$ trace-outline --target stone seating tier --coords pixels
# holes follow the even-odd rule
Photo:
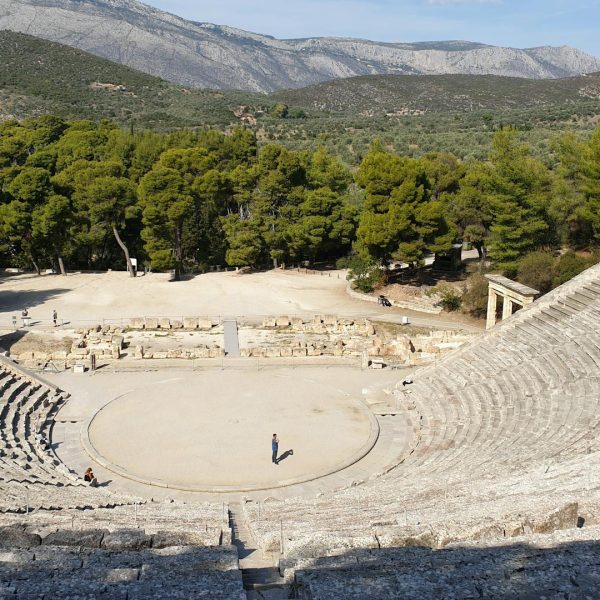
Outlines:
[[[510,542],[504,542],[453,546],[437,551],[424,548],[366,549],[353,550],[327,557],[280,562],[280,570],[287,579],[294,581],[298,598],[306,600],[341,597],[348,600],[357,600],[365,598],[427,600],[434,598],[441,600],[477,598],[501,599],[512,598],[591,598],[600,585],[600,568],[597,561],[598,541],[600,537],[600,528],[596,527],[563,531],[550,535],[532,535],[513,538]]]
[[[412,447],[397,467],[359,487],[320,497],[317,501],[298,499],[262,504],[260,518],[254,502],[243,505],[255,537],[264,549],[277,549],[283,528],[285,552],[317,552],[380,543],[388,535],[390,545],[411,537],[404,533],[389,535],[394,523],[420,526],[423,534],[432,528],[440,533],[426,543],[437,545],[480,534],[487,526],[505,531],[511,523],[530,520],[569,501],[576,501],[588,520],[599,520],[596,511],[600,482],[595,465],[599,464],[600,402],[600,267],[594,267],[467,345],[447,355],[435,364],[412,373],[413,385],[397,387],[398,415],[419,424]],[[478,533],[472,531],[473,520],[479,519]]]
[[[197,598],[216,600],[246,600],[235,547],[230,545],[218,546],[197,546],[193,530],[188,533],[165,531],[150,535],[140,528],[107,530],[97,527],[90,529],[54,529],[35,533],[22,523],[0,528],[0,597],[15,600],[20,598],[85,599],[118,598],[132,600],[159,598],[168,600]]]
[[[115,495],[106,490],[89,488],[78,474],[73,473],[59,461],[48,443],[53,420],[68,395],[38,379],[4,359],[0,366],[0,513],[23,512],[40,509],[55,510],[65,508],[81,508],[104,507],[133,503],[136,499],[131,497]]]

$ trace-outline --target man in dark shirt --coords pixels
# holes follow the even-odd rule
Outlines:
[[[273,434],[272,443],[272,461],[274,464],[278,464],[277,458],[278,452],[279,441],[276,433]]]

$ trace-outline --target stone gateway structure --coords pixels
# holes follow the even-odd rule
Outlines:
[[[98,386],[107,376],[100,371],[88,380],[72,374],[59,388],[1,357],[0,366],[0,597],[18,600],[23,598],[224,599],[256,598],[255,586],[280,587],[281,598],[363,600],[419,599],[595,598],[600,586],[600,266],[595,266],[429,366],[404,371],[354,371],[357,383],[375,388],[373,377],[393,376],[396,384],[363,394],[380,431],[371,451],[345,469],[296,487],[265,490],[259,494],[170,497],[170,489],[135,486],[126,491],[113,474],[110,487],[89,488],[81,480],[79,433],[91,398],[85,381]],[[524,305],[536,293],[490,278],[494,292]],[[343,395],[354,385],[329,370],[320,385],[332,385]],[[169,385],[169,375],[148,373],[149,386]],[[302,441],[277,468],[283,472],[302,451]],[[274,431],[287,441],[279,424],[266,435],[265,460],[270,461],[270,435]],[[330,409],[324,402],[311,408],[314,419]],[[231,427],[244,427],[231,414]],[[207,393],[219,394],[218,381]],[[92,465],[103,482],[101,465]],[[281,380],[282,392],[293,385]],[[60,439],[66,430],[77,434]],[[380,403],[376,391],[388,399]],[[115,396],[125,390],[117,384]],[[225,437],[220,452],[227,452]]]
[[[487,310],[486,329],[490,329],[495,326],[497,318],[497,303],[499,296],[502,300],[502,321],[513,314],[515,304],[520,307],[524,307],[530,305],[535,299],[539,295],[539,291],[499,275],[486,274],[485,277],[489,280],[488,305]]]

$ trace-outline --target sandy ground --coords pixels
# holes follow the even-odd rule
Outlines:
[[[268,372],[208,371],[200,375],[169,376],[118,397],[96,415],[89,429],[90,440],[95,448],[109,463],[118,465],[128,473],[149,481],[161,481],[172,485],[198,487],[228,486],[241,489],[245,486],[271,488],[283,480],[304,478],[327,473],[357,453],[368,441],[371,428],[367,410],[356,400],[330,386],[324,386],[308,376]],[[280,453],[286,458],[276,465],[271,463],[271,437],[276,431],[280,438]]]
[[[167,274],[152,274],[131,280],[124,271],[98,274],[47,275],[43,276],[21,275],[0,277],[0,328],[10,328],[13,316],[19,317],[22,309],[28,307],[33,327],[51,326],[52,311],[57,310],[59,322],[74,326],[97,323],[106,320],[117,321],[133,317],[156,316],[176,318],[184,316],[223,317],[257,319],[271,315],[311,316],[318,314],[331,314],[348,317],[365,317],[399,322],[403,315],[408,315],[414,325],[456,329],[482,330],[482,324],[459,315],[431,315],[394,308],[385,308],[372,303],[350,298],[345,292],[346,286],[345,273],[337,271],[321,274],[308,274],[291,271],[271,271],[260,273],[241,275],[230,272],[203,274],[183,282],[168,282]]]
[[[81,436],[92,422],[90,439],[102,455],[132,474],[195,487],[210,485],[257,485],[276,486],[287,480],[300,480],[334,470],[363,449],[371,431],[371,420],[365,418],[365,399],[394,386],[401,375],[392,370],[376,371],[344,367],[289,367],[256,370],[247,368],[126,372],[103,372],[81,375],[68,372],[46,376],[72,395],[58,414],[52,437],[58,455],[67,466],[82,473],[91,463],[99,480],[110,483],[111,490],[158,498],[198,499],[198,493],[151,486],[125,478],[93,461],[82,446]],[[270,436],[276,432],[280,438],[280,454],[293,448],[294,452],[275,467],[271,462]],[[260,497],[302,494],[303,483],[291,487],[250,493],[251,497]],[[98,412],[106,405],[107,413]]]

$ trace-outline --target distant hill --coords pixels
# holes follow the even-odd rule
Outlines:
[[[239,89],[268,92],[286,88],[298,88],[324,81],[362,75],[391,74],[487,74],[531,78],[555,78],[600,71],[600,59],[568,46],[519,49],[493,46],[463,41],[437,41],[417,43],[390,43],[348,38],[317,38],[282,40],[229,27],[189,21],[132,0],[0,0],[0,29],[22,32],[63,43],[180,84],[215,89]]]
[[[423,113],[477,111],[502,111],[549,106],[567,105],[587,101],[597,101],[600,112],[600,72],[590,75],[552,80],[533,80],[486,75],[476,76],[462,75],[404,76],[371,76],[351,78],[323,83],[301,89],[278,92],[271,95],[272,99],[302,108],[351,115],[373,116],[385,114],[391,116],[414,115]]]
[[[493,131],[506,123],[521,129],[540,154],[548,153],[550,138],[565,128],[588,131],[597,124],[600,113],[600,74],[565,79],[536,81],[490,76],[379,76],[354,78],[269,95],[247,92],[202,90],[174,84],[67,46],[16,33],[0,31],[0,120],[53,113],[69,120],[110,118],[124,126],[160,130],[211,126],[222,128],[242,124],[255,130],[260,143],[275,141],[296,149],[311,149],[322,144],[349,164],[356,164],[374,138],[382,138],[390,150],[414,155],[432,151],[449,151],[461,157],[480,157],[486,156]],[[287,119],[284,112],[271,110],[279,103],[288,104]]]
[[[223,126],[239,120],[232,114],[237,105],[254,101],[255,97],[246,93],[226,93],[181,87],[124,66],[60,44],[50,42],[27,35],[0,30],[0,119],[22,118],[51,112],[67,119],[98,118],[111,118],[121,123],[156,129],[188,126],[211,125]]]

